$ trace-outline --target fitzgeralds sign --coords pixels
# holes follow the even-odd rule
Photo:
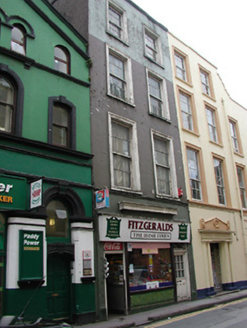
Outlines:
[[[34,208],[42,205],[42,179],[40,179],[30,184],[30,208]]]
[[[100,216],[99,219],[99,225],[100,239],[101,241],[132,242],[141,242],[145,241],[154,242],[163,242],[190,243],[190,224],[164,221],[152,220],[147,220],[127,218],[118,218],[114,217]]]

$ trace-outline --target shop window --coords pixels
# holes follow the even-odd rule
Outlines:
[[[69,53],[67,49],[61,46],[56,46],[54,49],[54,66],[55,70],[68,74],[70,74],[70,57]]]
[[[151,250],[147,248],[137,249],[132,249],[132,252],[129,253],[129,284],[131,292],[142,290],[155,289],[173,285],[172,284],[172,269],[170,252],[170,248],[166,248],[162,249],[154,245]],[[148,253],[150,251],[153,253]]]
[[[68,210],[67,208],[61,201],[57,200],[53,200],[47,205],[46,210],[48,216],[46,226],[46,233],[47,237],[64,238],[69,238],[69,231],[68,214]]]
[[[12,50],[21,54],[24,55],[26,54],[26,40],[25,35],[26,33],[21,25],[18,24],[13,26],[11,34],[11,50]]]

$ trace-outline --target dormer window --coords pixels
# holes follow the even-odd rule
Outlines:
[[[70,58],[68,50],[63,47],[59,46],[56,46],[54,49],[54,66],[55,70],[62,72],[66,74],[70,74]]]
[[[14,25],[12,29],[11,36],[11,50],[12,50],[21,54],[25,56],[26,52],[25,46],[26,48],[25,41],[25,32],[23,27],[19,25]]]

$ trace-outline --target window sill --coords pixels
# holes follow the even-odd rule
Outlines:
[[[197,132],[191,130],[185,129],[187,128],[182,127],[182,130],[185,132],[187,132],[196,136],[196,137],[200,137],[200,134]]]
[[[172,123],[170,119],[160,116],[149,111],[149,115],[162,120],[170,124]]]
[[[203,95],[215,102],[216,102],[216,100],[214,96],[211,96],[207,94],[206,95],[203,91],[202,94]]]
[[[209,141],[209,142],[219,147],[223,148],[223,145],[220,143],[210,140]]]
[[[111,187],[111,190],[124,192],[125,193],[130,193],[140,195],[144,194],[140,191],[131,189],[130,189],[118,187],[113,187],[115,186]]]
[[[119,38],[110,32],[111,31],[106,30],[106,33],[110,36],[122,43],[126,46],[129,47],[129,44],[126,42],[128,41],[120,38]]]
[[[240,157],[244,158],[244,154],[239,152],[234,151],[234,154]]]
[[[112,98],[122,102],[131,106],[135,108],[136,107],[134,103],[132,102],[127,101],[123,99],[113,95],[109,93],[107,93],[108,96]]]
[[[157,65],[163,69],[165,69],[164,65],[163,64],[158,62],[154,60],[150,57],[145,54],[144,53],[144,58],[145,56],[148,60]]]
[[[184,83],[190,87],[193,88],[193,86],[191,82],[187,81],[184,80],[176,76],[176,79]]]

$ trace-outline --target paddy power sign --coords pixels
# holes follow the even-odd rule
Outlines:
[[[12,209],[25,210],[26,208],[26,192],[27,194],[26,185],[26,179],[24,178],[15,177],[11,176],[0,175],[0,209],[5,209],[14,210]]]
[[[190,243],[190,226],[189,224],[166,221],[150,220],[145,220],[139,219],[110,217],[104,216],[99,216],[99,223],[100,241],[138,242],[148,241],[157,242],[163,242]]]

